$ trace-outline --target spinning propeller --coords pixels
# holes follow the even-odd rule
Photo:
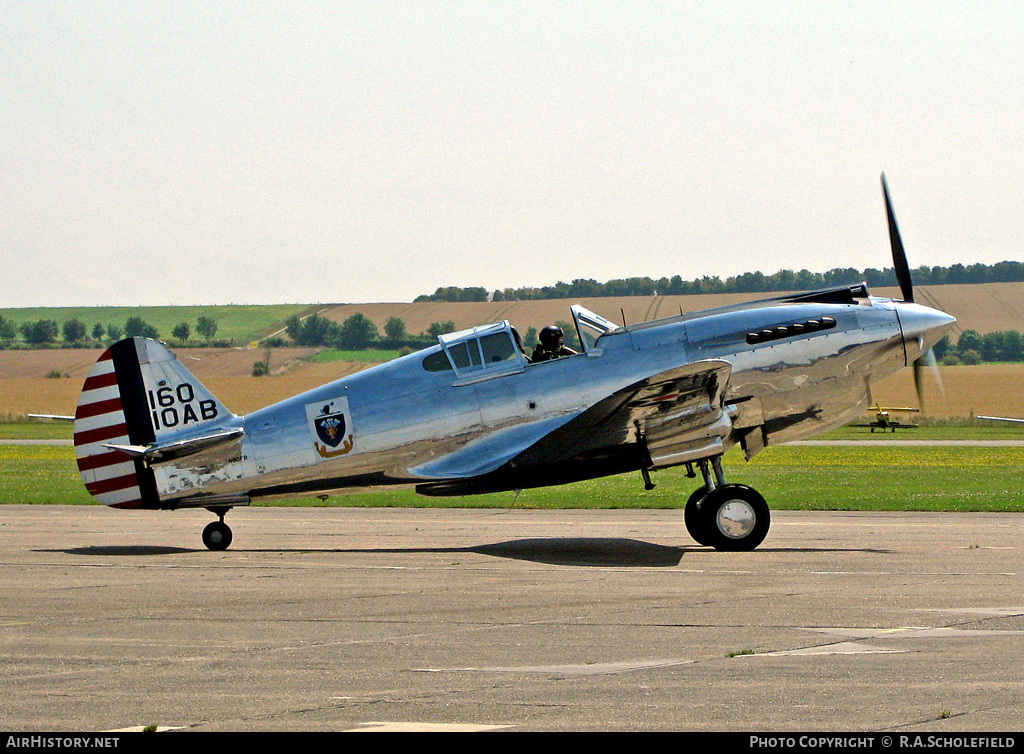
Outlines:
[[[892,251],[894,271],[905,303],[915,303],[912,279],[903,244],[895,216],[884,172],[881,179],[886,208],[889,234]],[[915,385],[922,412],[924,408],[923,384],[925,367],[930,367],[941,392],[942,383],[933,349],[929,347],[913,364]],[[922,351],[924,344],[923,335],[918,335]]]

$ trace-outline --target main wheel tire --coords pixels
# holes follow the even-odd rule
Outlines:
[[[770,510],[764,498],[755,490],[745,485],[727,484],[708,493],[698,506],[701,532],[709,538],[707,544],[718,550],[729,551],[747,551],[755,549],[765,538],[770,526]]]
[[[207,525],[204,530],[202,536],[203,543],[209,550],[218,551],[227,549],[232,540],[232,531],[223,521],[214,521]]]
[[[684,523],[689,534],[697,543],[706,546],[710,545],[710,536],[700,510],[701,502],[708,493],[707,487],[701,486],[691,494],[684,508]]]

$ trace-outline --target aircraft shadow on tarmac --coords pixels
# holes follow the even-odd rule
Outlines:
[[[673,567],[679,565],[684,554],[711,553],[720,554],[725,557],[735,557],[736,553],[716,553],[712,549],[695,545],[688,547],[670,547],[629,539],[577,538],[558,538],[554,539],[523,539],[465,548],[465,551],[486,555],[558,565],[605,567]],[[803,552],[818,551],[818,548],[760,548],[754,554],[770,552]],[[827,552],[836,552],[836,548],[827,548]]]
[[[669,547],[631,539],[609,538],[538,538],[506,541],[487,545],[480,545],[465,549],[478,554],[557,565],[608,567],[670,567],[678,565],[684,553],[684,548]]]
[[[40,550],[46,552],[61,552],[71,555],[100,556],[146,556],[191,553],[199,550],[178,547],[160,546],[126,545],[119,545],[115,546],[90,546],[64,549]]]
[[[629,539],[577,538],[542,538],[509,541],[468,547],[436,548],[331,548],[323,549],[301,548],[233,549],[228,552],[250,553],[265,552],[308,552],[364,554],[473,553],[496,557],[572,566],[665,567],[678,565],[686,549],[678,547],[670,547]],[[142,556],[167,555],[202,552],[206,550],[161,546],[118,545],[114,546],[91,546],[54,550],[72,555],[93,556]]]
[[[264,552],[309,552],[381,555],[385,554],[472,553],[494,557],[578,567],[616,567],[667,568],[679,565],[685,553],[714,552],[696,545],[689,547],[670,547],[632,539],[612,538],[536,538],[515,540],[466,547],[436,548],[284,548],[250,549],[234,548],[228,551],[248,554]],[[164,546],[128,545],[111,546],[88,546],[53,551],[72,555],[95,556],[149,556],[207,552],[206,550]],[[884,554],[892,551],[867,548],[761,548],[757,553],[857,552]],[[735,553],[721,553],[733,557]]]

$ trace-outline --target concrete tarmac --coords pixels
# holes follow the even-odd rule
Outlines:
[[[1024,517],[1018,514],[775,512],[769,538],[753,553],[724,553],[698,546],[685,534],[681,511],[645,510],[592,511],[269,508],[235,509],[228,516],[235,542],[227,552],[208,552],[199,533],[212,516],[205,511],[129,512],[94,506],[22,506],[0,505],[0,638],[0,728],[6,731],[109,731],[143,727],[197,731],[380,731],[384,730],[850,732],[996,732],[1024,730]]]

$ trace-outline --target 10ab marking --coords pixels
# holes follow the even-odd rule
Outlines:
[[[216,418],[218,414],[215,400],[197,400],[191,383],[182,383],[173,388],[166,386],[148,392],[154,430],[169,428],[207,421]]]

